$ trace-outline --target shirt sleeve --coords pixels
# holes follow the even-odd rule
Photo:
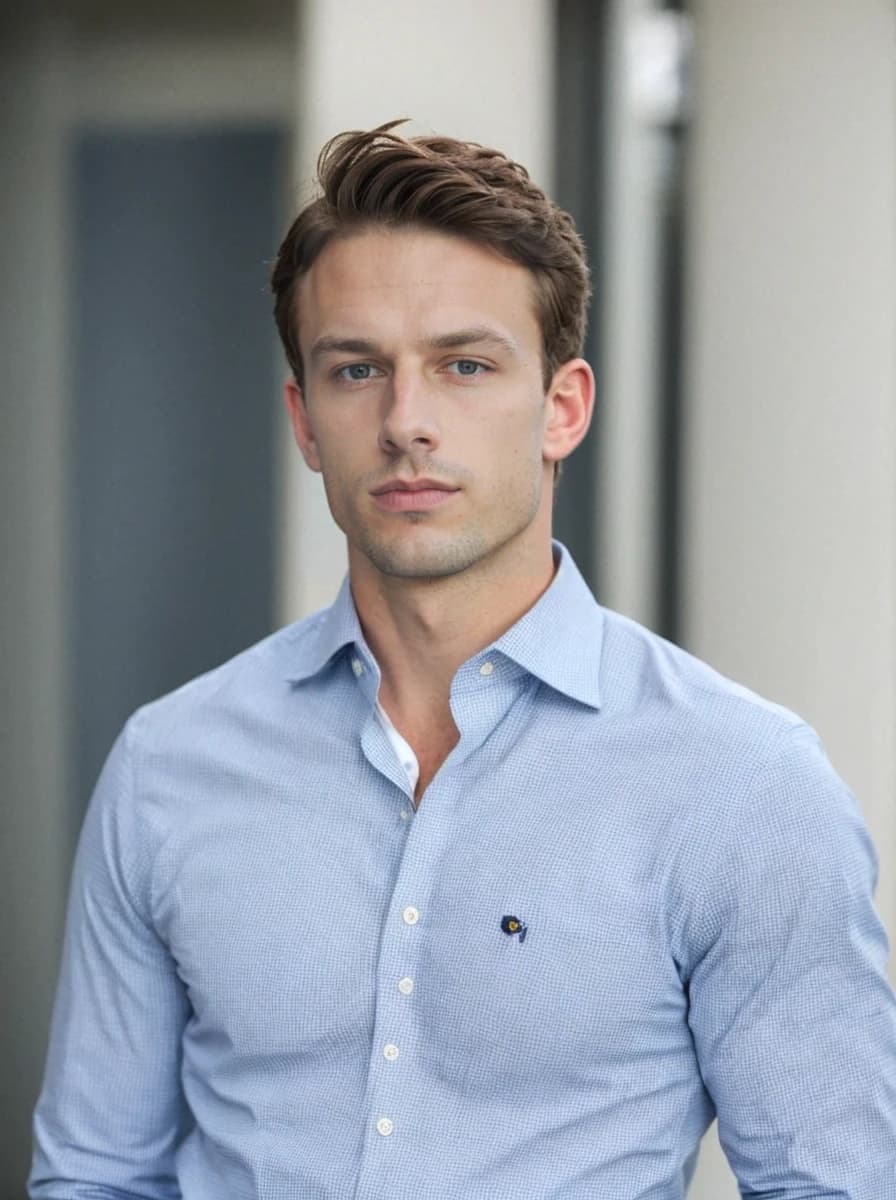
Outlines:
[[[149,853],[137,835],[130,727],[114,746],[93,795],[83,827],[73,869],[61,970],[57,989],[44,1083],[34,1115],[34,1158],[28,1185],[32,1200],[170,1200],[180,1197],[174,1169],[174,1152],[191,1123],[180,1086],[180,1044],[190,1007],[173,961],[150,924],[147,910]]]
[[[896,1196],[896,1003],[885,973],[887,939],[873,905],[877,861],[861,816],[850,794],[829,765],[813,732],[803,725],[789,733],[719,858],[692,932],[697,950],[688,980],[690,1021],[703,1080],[717,1110],[720,1140],[745,1197],[760,1200],[889,1200]]]

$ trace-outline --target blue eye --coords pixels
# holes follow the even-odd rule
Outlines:
[[[473,377],[490,369],[483,364],[474,360],[457,360],[450,364],[450,368],[458,375],[466,377]]]
[[[360,362],[350,364],[341,368],[337,372],[337,377],[352,382],[361,382],[373,378],[377,370],[372,364]]]

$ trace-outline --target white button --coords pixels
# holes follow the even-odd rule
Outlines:
[[[414,989],[414,981],[409,977],[403,977],[398,983],[398,990],[405,996],[410,995]]]
[[[402,915],[404,922],[408,925],[413,925],[418,922],[420,915],[418,910],[412,906],[407,906],[403,911]]]
[[[384,1046],[383,1054],[386,1059],[391,1062],[396,1060],[399,1056],[399,1048],[395,1045],[390,1043]]]
[[[357,658],[352,658],[352,668],[357,678],[360,677],[364,671],[364,667],[361,661]]]
[[[376,1122],[376,1127],[379,1134],[383,1136],[388,1136],[392,1134],[394,1129],[394,1123],[387,1117],[382,1117]]]
[[[411,817],[411,811],[407,809],[403,809],[400,813],[401,820],[407,822]]]
[[[483,676],[487,676],[491,675],[494,669],[492,662],[484,662],[480,668],[480,674]]]

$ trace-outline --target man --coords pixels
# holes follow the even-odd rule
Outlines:
[[[36,1112],[31,1197],[217,1200],[681,1200],[702,1134],[713,1117],[744,1195],[780,1200],[889,1200],[896,1195],[896,1004],[885,978],[886,939],[872,904],[875,861],[859,812],[807,725],[594,601],[566,550],[550,540],[554,472],[585,436],[593,409],[593,374],[580,356],[589,283],[581,243],[569,219],[500,153],[439,137],[406,139],[391,127],[335,138],[320,156],[321,195],[296,218],[273,269],[277,321],[292,371],[285,398],[304,461],[322,474],[332,514],[348,540],[349,573],[335,604],[134,715],[112,752],[92,802],[79,846],[46,1081]]]

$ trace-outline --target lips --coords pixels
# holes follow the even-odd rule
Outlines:
[[[459,489],[438,481],[426,478],[411,481],[399,480],[393,480],[371,491],[371,495],[383,495],[393,492],[408,492],[413,493],[429,491],[436,491],[453,492]]]
[[[375,504],[382,509],[394,512],[419,512],[425,509],[433,509],[446,505],[459,490],[436,480],[418,479],[414,481],[394,480],[371,491]]]

